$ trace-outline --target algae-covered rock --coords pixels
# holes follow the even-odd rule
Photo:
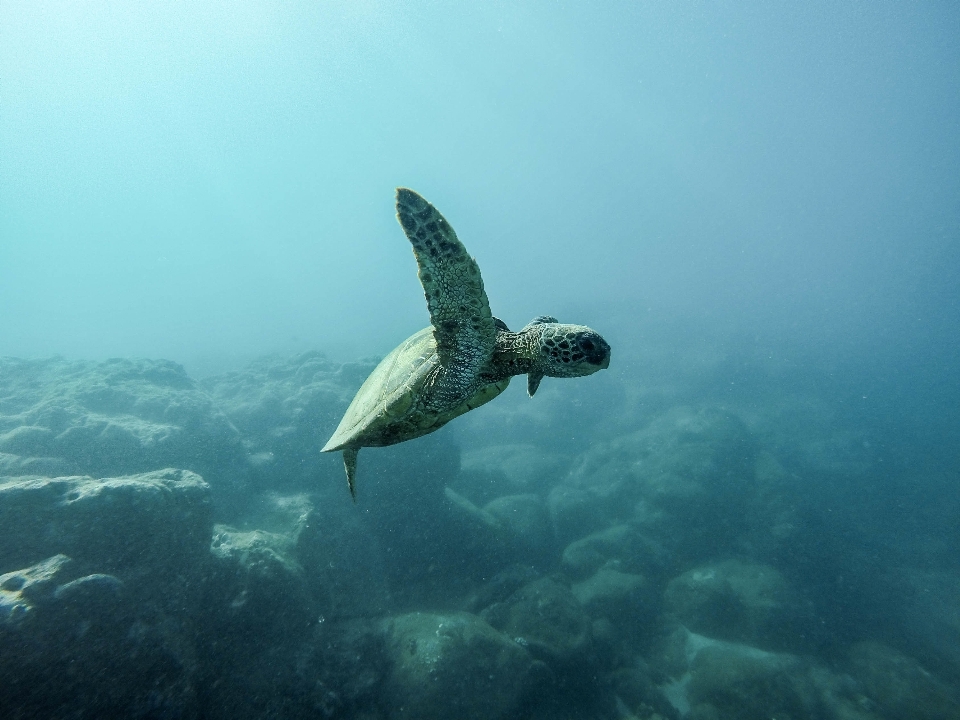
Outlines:
[[[767,648],[795,648],[802,643],[802,627],[810,622],[812,614],[804,608],[781,574],[774,567],[729,560],[699,567],[682,574],[669,583],[664,595],[665,610],[693,632],[721,639],[741,641]]]
[[[584,454],[560,487],[551,492],[552,509],[561,539],[571,540],[615,522],[633,521],[643,533],[680,558],[708,558],[721,548],[735,546],[740,534],[749,526],[745,499],[755,492],[756,441],[740,419],[724,411],[708,408],[696,410],[681,407],[667,412],[639,431],[596,445]],[[568,486],[577,497],[576,523],[557,515],[572,512],[559,501],[559,494]]]
[[[610,673],[609,680],[611,688],[625,708],[636,717],[646,720],[679,720],[680,715],[658,686],[655,674],[646,663],[640,662],[627,667],[620,667]]]
[[[547,577],[526,584],[501,603],[497,603],[486,608],[481,615],[489,623],[529,649],[537,658],[545,661],[556,669],[565,669],[580,663],[589,664],[589,657],[592,650],[592,622],[570,588],[553,578]]]
[[[611,568],[601,568],[592,576],[582,582],[573,585],[572,590],[574,595],[592,618],[608,620],[621,636],[635,638],[650,630],[652,624],[657,615],[657,607],[648,582],[640,575],[620,572]]]
[[[216,525],[210,547],[215,562],[213,572],[214,581],[208,585],[205,609],[211,616],[211,623],[227,623],[249,632],[253,629],[273,635],[301,632],[311,626],[316,617],[315,602],[308,590],[303,569],[295,559],[293,539],[285,535],[258,530],[242,531],[223,525]]]
[[[71,563],[70,558],[62,554],[58,554],[30,567],[0,575],[0,622],[7,629],[19,626],[34,609],[35,605],[53,597],[58,582],[66,582],[68,573],[73,578],[76,573],[66,570]]]
[[[185,470],[166,469],[137,475],[99,479],[88,477],[34,478],[0,478],[0,571],[23,567],[60,552],[67,555],[88,572],[106,572],[125,579],[139,578],[131,590],[149,596],[181,603],[197,592],[196,584],[183,581],[203,573],[211,529],[209,487],[200,476]]]
[[[42,717],[144,717],[151,708],[156,717],[199,718],[197,687],[199,671],[192,643],[178,622],[139,603],[124,581],[105,573],[83,574],[82,565],[58,554],[35,565],[0,575],[0,675],[3,679],[0,702],[6,718]]]
[[[619,524],[583,537],[569,544],[564,550],[562,556],[562,569],[572,578],[581,579],[591,576],[596,570],[606,565],[613,566],[617,569],[630,573],[657,575],[661,573],[666,563],[665,553],[661,546],[643,535],[629,524]]]
[[[874,701],[864,694],[862,685],[850,676],[792,654],[765,651],[752,646],[710,638],[679,628],[668,638],[658,665],[667,670],[672,679],[659,687],[682,717],[706,720],[758,720],[770,718],[816,718],[826,720],[882,720],[890,716],[878,712]]]
[[[130,474],[170,466],[185,468],[202,474],[215,485],[232,485],[243,479],[247,466],[239,434],[208,394],[189,377],[181,366],[168,361],[117,359],[100,362],[69,362],[60,358],[45,360],[24,360],[0,358],[0,394],[4,399],[0,414],[0,469],[5,474],[86,474],[96,476]]]
[[[528,652],[520,644],[498,632],[478,617],[465,613],[445,615],[414,613],[388,619],[388,651],[391,667],[384,689],[388,717],[392,720],[493,720],[512,717],[536,675],[535,663]]]
[[[884,644],[876,642],[859,642],[850,649],[850,672],[862,685],[862,692],[874,702],[878,715],[903,720],[938,720],[944,718],[960,718],[960,699],[956,690],[948,686],[913,659]]]
[[[724,720],[767,720],[771,717],[806,718],[811,717],[817,700],[806,676],[803,664],[794,656],[764,653],[731,645],[714,645],[701,649],[692,664],[689,691],[691,706],[711,705]]]

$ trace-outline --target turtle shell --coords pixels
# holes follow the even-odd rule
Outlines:
[[[345,413],[335,432],[321,451],[328,452],[350,447],[386,446],[418,437],[432,432],[456,417],[491,400],[502,392],[509,383],[510,378],[482,386],[478,391],[456,408],[442,412],[428,410],[420,400],[427,381],[439,365],[433,326],[416,333],[404,341],[381,361],[364,382]]]

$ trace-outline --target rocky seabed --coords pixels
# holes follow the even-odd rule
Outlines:
[[[871,470],[856,440],[834,433],[799,449],[786,447],[796,430],[716,404],[667,404],[649,416],[603,417],[594,440],[580,448],[543,445],[534,432],[503,442],[462,442],[463,456],[450,432],[361,455],[357,505],[348,498],[339,457],[318,452],[372,364],[337,364],[315,354],[260,360],[242,371],[195,381],[175,362],[124,359],[101,362],[0,359],[0,718],[360,718],[368,720],[524,719],[859,720],[960,718],[960,577],[942,569],[881,562],[849,516],[827,514],[809,490],[816,482],[856,482]],[[505,403],[494,422],[536,425],[541,419]],[[547,390],[541,422],[553,422]]]

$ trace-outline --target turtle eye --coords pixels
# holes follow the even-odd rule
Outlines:
[[[579,345],[583,351],[589,353],[595,350],[596,346],[594,342],[589,338],[585,338],[580,341]]]

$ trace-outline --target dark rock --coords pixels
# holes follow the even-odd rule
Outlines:
[[[189,589],[182,580],[204,566],[211,527],[208,485],[196,474],[183,470],[167,469],[138,475],[99,479],[87,477],[35,478],[0,478],[0,570],[9,570],[57,553],[64,553],[89,572],[107,572],[127,580],[142,577],[149,578],[150,587],[143,590],[149,594],[166,595],[172,592],[178,596]],[[175,590],[168,583],[181,586]]]
[[[563,551],[561,567],[566,574],[575,579],[585,579],[602,567],[609,567],[620,571],[656,577],[662,573],[668,564],[664,549],[657,543],[644,536],[635,528],[627,524],[618,524],[570,543]]]
[[[240,531],[219,524],[215,528],[210,548],[215,561],[211,582],[207,583],[204,605],[210,628],[220,628],[219,634],[239,633],[243,635],[257,633],[275,638],[301,634],[313,625],[317,616],[316,604],[308,590],[303,570],[293,557],[294,545],[292,540],[284,535],[256,530]]]
[[[592,622],[572,591],[558,580],[549,577],[537,580],[522,587],[502,603],[491,605],[481,613],[481,617],[528,649],[537,658],[543,660],[556,669],[564,672],[575,667],[580,671],[592,661]]]
[[[803,605],[780,573],[773,567],[731,560],[699,567],[684,573],[670,582],[664,596],[665,610],[693,632],[711,637],[745,642],[751,645],[772,649],[800,649],[804,648],[803,627],[813,625],[813,613]]]
[[[956,691],[948,686],[913,659],[879,642],[861,642],[852,647],[850,653],[850,672],[862,685],[862,692],[874,702],[877,715],[905,720],[939,720],[943,718],[960,718],[960,700]]]
[[[609,568],[601,568],[591,577],[572,586],[573,594],[591,617],[608,621],[620,637],[635,641],[652,631],[654,623],[658,616],[658,605],[647,581],[640,575],[625,573]]]
[[[693,717],[709,717],[711,713],[723,720],[768,720],[772,717],[801,718],[814,717],[818,702],[818,698],[806,675],[805,668],[799,659],[793,656],[764,653],[740,646],[718,644],[702,648],[692,662],[688,693]]]
[[[521,645],[499,633],[478,617],[465,613],[446,615],[413,613],[388,620],[388,651],[391,669],[385,685],[386,716],[392,720],[447,720],[451,718],[466,720],[493,720],[513,717],[537,673],[536,664]]]
[[[321,614],[330,619],[382,616],[391,610],[392,601],[383,554],[376,536],[358,514],[321,504],[306,516],[296,535],[295,554],[306,574],[308,588],[319,604]]]
[[[199,672],[191,642],[178,621],[137,604],[120,579],[102,573],[76,577],[80,565],[59,554],[36,565],[0,576],[0,675],[3,679],[0,702],[6,718],[61,717],[91,719],[105,717],[182,718],[200,717],[196,686]]]

